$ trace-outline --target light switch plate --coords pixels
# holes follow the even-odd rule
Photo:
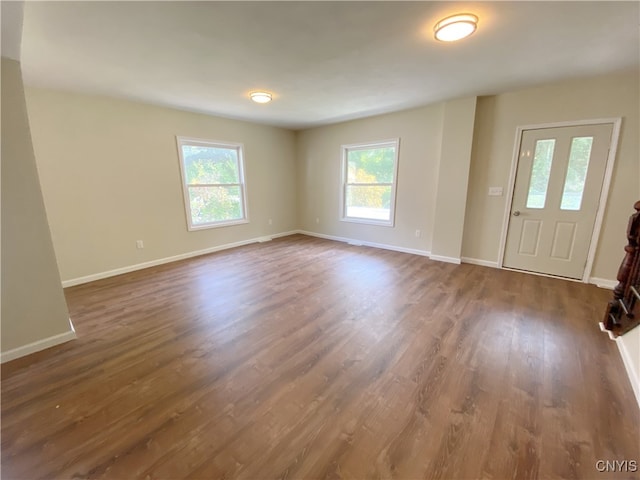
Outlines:
[[[491,196],[502,196],[503,194],[503,188],[501,187],[489,187],[489,190],[488,195]]]

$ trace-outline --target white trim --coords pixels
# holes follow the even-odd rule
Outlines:
[[[563,280],[572,282],[577,283],[585,283],[580,279],[578,279],[550,274],[513,268],[503,266],[502,269],[505,270],[520,273],[538,276],[555,279]]]
[[[516,136],[514,144],[514,149],[512,155],[512,160],[507,188],[507,193],[503,217],[498,256],[498,268],[503,268],[503,264],[505,252],[512,203],[519,157],[519,153],[521,148],[522,134],[524,127],[518,126],[516,129]]]
[[[270,239],[272,240],[276,238],[279,238],[298,234],[301,232],[298,230],[290,230],[292,231],[287,231],[269,235]],[[261,237],[259,238],[263,238],[265,237]]]
[[[598,244],[604,218],[604,214],[613,173],[614,166],[619,140],[619,136],[621,128],[621,118],[619,117],[604,123],[613,123],[613,129],[610,140],[609,150],[603,182],[595,222],[593,229],[591,241],[586,264],[583,275],[583,281],[587,282],[590,276],[595,258],[596,249]]]
[[[608,117],[606,118],[601,118],[580,120],[572,121],[550,122],[538,124],[532,124],[520,126],[523,130],[534,130],[552,128],[570,127],[577,126],[592,125],[614,123],[621,120],[621,117]]]
[[[634,393],[639,407],[640,407],[640,378],[639,373],[635,371],[634,363],[626,347],[623,342],[622,337],[617,337],[615,340],[619,350],[621,356],[629,379]]]
[[[164,264],[228,249],[259,242],[261,243],[272,239],[300,233],[295,230],[269,235],[217,246],[168,257],[166,257],[150,261],[118,268],[111,270],[63,281],[61,285],[65,288],[94,281],[143,269]]]
[[[460,258],[444,256],[436,255],[431,254],[429,257],[431,260],[449,263],[456,264],[461,264],[461,260]]]
[[[351,223],[379,226],[385,227],[389,227],[393,228],[394,224],[384,220],[367,219],[363,218],[353,217],[346,217],[338,219],[339,221]]]
[[[462,257],[461,259],[462,263],[464,263],[482,266],[494,268],[499,268],[498,266],[498,262],[496,261],[490,261],[479,259],[467,257]]]
[[[398,175],[399,152],[400,146],[400,137],[379,141],[350,144],[341,145],[341,183],[340,210],[339,221],[390,227],[395,227],[395,215]],[[393,181],[390,185],[391,187],[389,220],[381,220],[358,217],[348,217],[346,214],[346,190],[348,186],[347,179],[347,172],[348,168],[347,159],[348,152],[351,150],[365,150],[385,146],[392,146],[394,150]],[[386,183],[376,184],[377,185],[387,185]]]
[[[598,324],[601,331],[607,334],[610,340],[616,341],[616,338],[611,330],[606,329],[603,322],[599,322],[599,324]]]
[[[5,352],[0,353],[0,363],[4,363],[48,348],[76,339],[77,337],[70,319],[69,322],[71,330],[70,331],[59,334],[24,345]]]
[[[522,135],[525,130],[536,130],[540,129],[603,124],[612,124],[612,132],[610,140],[608,157],[601,192],[586,263],[581,282],[588,283],[592,269],[600,233],[602,228],[603,219],[612,177],[621,126],[621,117],[606,118],[574,121],[555,122],[532,125],[517,126],[516,135],[509,178],[508,190],[505,205],[498,258],[498,268],[503,268],[507,236],[519,157]],[[523,273],[537,273],[522,270]]]
[[[343,237],[323,234],[320,233],[302,230],[298,230],[296,233],[319,238],[347,243],[353,246],[361,246],[377,248],[411,254],[428,257],[430,256],[430,252],[425,250],[414,249],[385,244],[365,241]]]
[[[236,225],[246,224],[249,223],[249,220],[245,218],[242,219],[225,221],[195,225],[188,226],[188,231],[196,231],[209,229],[214,228],[226,227]]]
[[[602,288],[612,290],[616,287],[619,282],[616,280],[611,280],[602,278],[594,277],[590,277],[588,283],[593,284],[594,284],[600,288]]]

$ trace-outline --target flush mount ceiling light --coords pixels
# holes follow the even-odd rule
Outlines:
[[[472,14],[458,14],[444,18],[434,26],[435,38],[440,41],[447,42],[456,41],[469,36],[474,33],[477,27],[478,17]]]
[[[256,92],[252,92],[250,93],[250,97],[254,102],[259,103],[267,103],[271,101],[272,99],[272,94],[267,92],[257,91]]]

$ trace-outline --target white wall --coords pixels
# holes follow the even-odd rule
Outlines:
[[[637,401],[640,407],[640,325],[633,330],[622,336],[616,339],[628,375]]]
[[[19,62],[2,57],[1,74],[1,148],[2,165],[1,192],[2,240],[1,342],[2,362],[75,338],[70,322],[59,274],[41,192],[31,139],[21,73]]]
[[[101,97],[27,88],[27,100],[36,156],[55,249],[63,280],[71,280],[146,262],[296,229],[296,169],[293,131]],[[188,232],[182,192],[176,136],[181,136],[244,143],[249,224]],[[144,249],[136,249],[136,240],[144,240]]]

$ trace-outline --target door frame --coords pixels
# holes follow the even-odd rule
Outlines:
[[[589,283],[595,255],[600,235],[614,167],[622,121],[622,117],[613,117],[585,120],[556,122],[537,124],[517,126],[505,205],[498,259],[498,268],[509,269],[503,265],[505,253],[507,236],[511,215],[511,211],[523,131],[529,130],[601,124],[612,124],[613,126],[602,187],[585,267],[582,278],[582,283]],[[526,273],[566,279],[562,277],[534,272],[518,270]]]

